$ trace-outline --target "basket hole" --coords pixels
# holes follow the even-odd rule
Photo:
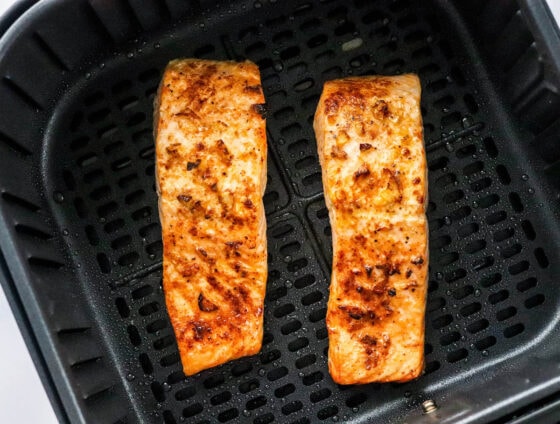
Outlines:
[[[225,382],[225,377],[222,375],[218,375],[216,374],[209,377],[205,380],[204,380],[203,384],[206,389],[211,389],[215,388],[219,386]]]
[[[318,18],[315,18],[307,20],[300,25],[300,29],[304,32],[310,32],[315,29],[321,26],[321,22]]]
[[[429,169],[430,171],[434,171],[439,170],[444,168],[448,165],[449,159],[446,157],[441,157],[429,162]]]
[[[115,303],[120,316],[123,318],[125,318],[129,317],[130,313],[130,309],[127,304],[125,299],[121,297],[119,297],[115,299]]]
[[[510,275],[516,275],[526,271],[529,269],[530,265],[528,261],[522,261],[512,265],[508,268]]]
[[[449,193],[448,193],[443,196],[443,201],[446,203],[453,203],[458,201],[464,198],[464,192],[461,190],[455,190]]]
[[[228,401],[232,398],[232,394],[228,391],[225,391],[211,397],[210,399],[210,403],[214,406],[216,406],[224,403]]]
[[[533,226],[530,221],[526,220],[523,220],[521,224],[522,229],[524,233],[528,240],[533,240],[536,238],[536,234]]]
[[[314,291],[302,297],[301,302],[304,306],[308,306],[317,302],[318,302],[323,299],[323,293],[319,291]]]
[[[496,167],[496,171],[498,175],[499,179],[502,184],[507,185],[511,183],[511,178],[508,171],[507,170],[504,165],[499,165]]]
[[[107,223],[104,227],[105,232],[110,233],[112,233],[124,227],[125,223],[124,219],[119,218],[119,219],[114,220]]]
[[[474,314],[478,312],[482,309],[482,305],[480,303],[476,302],[465,306],[464,307],[460,309],[460,314],[465,317],[467,317]]]
[[[111,271],[111,267],[110,262],[107,256],[103,253],[98,253],[96,257],[97,259],[98,264],[100,268],[101,272],[106,274],[110,272]]]
[[[162,241],[159,240],[154,242],[147,245],[146,247],[146,251],[151,257],[155,256],[159,256],[163,251],[163,246]]]
[[[461,159],[467,157],[471,156],[476,153],[476,146],[473,144],[469,144],[471,145],[464,146],[456,150],[456,156]]]
[[[281,357],[281,353],[278,349],[274,349],[267,353],[262,353],[261,356],[260,360],[263,365],[266,364],[270,363],[280,358]]]
[[[339,409],[337,406],[331,405],[330,405],[318,411],[317,416],[320,420],[325,420],[329,418],[333,417],[338,413]]]
[[[118,210],[118,205],[116,202],[112,201],[111,202],[104,204],[97,209],[97,213],[99,217],[104,218],[110,215]]]
[[[119,171],[126,168],[130,166],[132,162],[130,158],[126,157],[124,157],[112,162],[111,167],[112,171]]]
[[[443,235],[443,236],[438,237],[430,242],[430,246],[434,249],[440,249],[450,244],[451,244],[451,237],[447,235]]]
[[[441,118],[441,125],[445,127],[449,127],[461,122],[462,117],[460,113],[456,112],[453,112]]]
[[[90,153],[79,158],[77,162],[80,167],[85,168],[90,166],[97,162],[98,158],[97,154],[91,153]]]
[[[453,211],[450,215],[452,221],[459,221],[467,217],[471,214],[471,208],[468,206],[463,206]]]
[[[133,299],[136,300],[143,298],[153,293],[153,287],[150,285],[145,285],[137,289],[133,290],[131,294]]]
[[[451,352],[447,355],[447,361],[450,363],[454,363],[464,359],[468,357],[468,352],[466,349],[462,348],[455,351]]]
[[[478,192],[487,188],[491,186],[492,182],[491,178],[486,177],[481,179],[480,179],[470,184],[471,190],[474,192]]]
[[[495,232],[493,237],[495,242],[501,242],[509,238],[513,237],[513,236],[515,232],[513,228],[505,228]]]
[[[518,283],[516,287],[521,292],[525,292],[533,288],[537,285],[537,279],[533,277],[524,280]]]
[[[158,382],[152,382],[150,386],[152,392],[157,402],[164,402],[165,400],[165,395],[163,386]]]
[[[496,158],[498,154],[498,150],[495,143],[493,138],[492,137],[488,137],[483,140],[483,142],[484,146],[488,154],[491,158]]]
[[[517,193],[511,192],[508,197],[511,205],[515,212],[519,212],[523,211],[524,207],[520,197]]]
[[[164,329],[167,327],[167,321],[163,319],[157,319],[151,323],[146,326],[146,329],[148,333],[155,333]]]
[[[118,260],[118,264],[121,266],[131,266],[135,264],[139,259],[140,257],[138,253],[136,252],[129,252],[129,253],[122,255]]]
[[[193,386],[188,386],[179,390],[175,393],[175,399],[179,401],[182,401],[188,399],[192,397],[196,394],[196,390]],[[182,382],[184,378],[185,378],[183,373],[181,380]]]
[[[139,308],[139,314],[142,316],[148,316],[158,311],[159,309],[159,304],[156,302],[151,302]]]
[[[484,277],[480,280],[480,285],[483,287],[487,288],[492,286],[498,283],[502,280],[502,275],[498,273],[494,273]]]
[[[185,375],[182,370],[178,371],[174,371],[169,374],[167,378],[167,383],[171,385],[177,384],[186,381],[187,377]]]
[[[304,186],[310,186],[321,183],[322,179],[322,177],[321,172],[317,172],[302,178],[302,182]]]
[[[287,335],[297,331],[302,328],[302,323],[298,320],[293,320],[281,326],[281,332],[283,335]]]
[[[470,254],[473,254],[482,250],[486,247],[486,241],[483,239],[479,239],[481,240],[476,240],[467,244],[465,247],[466,252]]]
[[[328,337],[328,333],[326,328],[323,327],[316,330],[316,338],[319,340],[323,340],[327,338]]]
[[[502,257],[506,259],[510,258],[520,253],[523,247],[519,244],[513,244],[515,245],[508,246],[503,249],[501,253]]]
[[[497,341],[496,337],[492,336],[489,336],[485,338],[475,342],[475,346],[479,351],[483,351],[495,345]]]
[[[274,393],[277,398],[283,398],[295,392],[296,388],[293,384],[289,383],[276,389]]]
[[[300,401],[294,401],[287,404],[281,408],[282,413],[285,415],[289,415],[298,411],[302,409],[304,404]]]
[[[496,194],[491,194],[481,198],[478,202],[478,207],[481,209],[485,209],[490,207],[498,203],[500,199],[498,195]]]
[[[539,247],[534,250],[534,255],[537,260],[538,263],[541,268],[547,268],[549,265],[549,260],[545,253],[543,249]]]
[[[320,34],[313,37],[308,40],[307,45],[310,48],[315,48],[324,44],[328,41],[328,37],[324,34]]]
[[[291,313],[295,310],[295,306],[293,304],[289,303],[290,304],[285,304],[280,306],[275,309],[273,314],[276,318],[280,318],[285,316]]]
[[[184,418],[190,418],[202,412],[204,408],[203,407],[201,403],[195,403],[183,409],[182,414]]]
[[[368,63],[371,59],[370,55],[364,53],[351,59],[349,62],[350,67],[354,68],[358,68]]]
[[[482,270],[491,266],[495,263],[495,259],[491,256],[486,256],[476,260],[472,263],[472,267],[474,271],[478,271]]]
[[[447,314],[437,318],[432,321],[432,327],[435,329],[439,329],[443,328],[447,326],[453,322],[453,318],[451,314]]]
[[[300,51],[299,47],[295,46],[291,46],[281,51],[279,55],[281,60],[288,60],[296,57],[300,55]]]
[[[433,298],[433,296],[428,302],[427,307],[427,311],[432,312],[441,309],[446,306],[446,300],[442,297],[437,297]]]
[[[286,223],[282,224],[275,227],[271,230],[271,236],[274,238],[283,238],[294,231],[294,227],[290,224]]]
[[[139,346],[141,343],[141,337],[139,333],[137,328],[133,325],[129,325],[127,328],[127,332],[129,337],[129,339],[133,346]]]
[[[253,422],[253,424],[269,424],[273,422],[275,420],[275,416],[271,413],[270,412],[256,417]]]
[[[491,294],[488,298],[490,303],[492,304],[496,304],[505,300],[509,297],[509,292],[506,290],[501,290],[501,291]]]
[[[442,176],[438,177],[435,182],[437,186],[443,188],[456,182],[457,182],[457,178],[455,174],[449,173],[447,173]]]
[[[245,394],[255,390],[261,385],[257,379],[251,379],[239,385],[239,389],[240,393]]]
[[[300,258],[290,262],[287,266],[287,270],[290,272],[295,272],[300,270],[304,268],[308,265],[308,260],[305,258]]]
[[[461,337],[459,332],[452,332],[442,336],[440,339],[440,343],[442,346],[446,346],[450,344],[454,343],[460,340]]]
[[[525,327],[522,323],[518,323],[505,329],[503,333],[505,338],[511,338],[520,334],[524,331]]]
[[[149,375],[153,373],[153,365],[151,361],[146,353],[141,353],[139,356],[139,362],[144,373],[144,374]]]
[[[302,378],[302,381],[305,386],[309,386],[318,383],[323,380],[324,376],[322,372],[320,371],[316,371],[306,375]]]
[[[166,348],[166,347],[173,346],[175,343],[175,337],[171,335],[167,335],[167,336],[162,337],[154,341],[153,345],[155,350],[162,350]]]
[[[465,176],[470,176],[475,174],[483,170],[484,168],[484,163],[480,161],[478,161],[468,165],[463,168],[463,172]]]
[[[315,276],[311,274],[310,274],[303,276],[295,280],[294,285],[297,289],[302,289],[311,285],[315,283],[316,281]]]
[[[467,107],[468,111],[472,114],[474,114],[478,112],[479,108],[478,104],[475,99],[471,94],[465,94],[463,98],[464,102]]]
[[[82,136],[72,140],[70,144],[70,149],[74,151],[77,150],[84,148],[87,146],[89,142],[89,138],[85,136]]]
[[[129,187],[135,182],[139,180],[138,176],[135,174],[129,174],[119,179],[118,182],[119,187],[124,188],[126,188],[125,189]]]
[[[232,367],[231,372],[234,377],[240,377],[240,376],[249,372],[253,369],[253,366],[249,363],[238,363],[240,364],[236,364]],[[264,341],[263,339],[263,344],[267,344]]]
[[[266,294],[266,300],[269,302],[273,302],[287,295],[287,288],[284,286],[282,286],[275,289],[269,290],[268,290]]]
[[[302,337],[293,341],[288,344],[288,348],[291,352],[295,352],[308,346],[309,345],[309,341],[306,337]]]
[[[276,368],[268,372],[267,377],[268,381],[275,381],[287,375],[288,375],[288,368],[287,368],[283,366],[282,367]]]
[[[426,375],[434,372],[440,369],[441,365],[439,361],[430,361],[428,362],[427,362],[424,370],[424,374]]]
[[[97,110],[88,115],[87,120],[92,124],[96,124],[102,121],[107,117],[110,115],[111,111],[109,108],[103,108],[98,110]]]
[[[307,78],[295,84],[293,87],[295,92],[301,92],[313,87],[314,83],[313,79],[309,78]]]
[[[455,270],[454,270],[447,274],[446,273],[445,280],[449,283],[451,283],[459,280],[465,277],[467,274],[466,270],[460,268]]]
[[[175,418],[174,417],[172,412],[168,410],[165,410],[162,415],[163,416],[164,424],[177,424],[177,422]]]
[[[150,207],[146,206],[146,207],[141,208],[133,212],[132,212],[131,216],[134,221],[137,221],[141,219],[149,217],[152,215],[152,211]]]
[[[259,396],[259,397],[249,400],[246,405],[246,409],[248,410],[252,410],[257,409],[267,404],[267,400],[265,396]]]
[[[479,225],[476,223],[469,223],[460,227],[457,231],[459,237],[464,238],[465,238],[479,231]]]
[[[346,401],[346,405],[350,408],[354,408],[357,407],[362,404],[367,400],[367,396],[364,392],[360,392],[350,396]]]
[[[112,249],[116,250],[124,248],[129,246],[132,240],[132,237],[128,235],[124,235],[112,241],[111,244]]]
[[[294,242],[289,243],[279,248],[281,255],[286,256],[290,256],[296,253],[300,250],[301,246],[301,245],[298,241],[294,241]]]
[[[540,294],[531,297],[525,300],[524,304],[527,309],[531,309],[540,305],[544,303],[545,299],[544,295]]]
[[[467,326],[467,331],[472,334],[475,334],[479,332],[484,330],[489,327],[489,321],[486,319],[481,319],[472,323]]]
[[[468,285],[459,288],[453,291],[452,294],[455,299],[460,300],[465,298],[470,295],[474,293],[474,287],[470,285]]]
[[[486,219],[486,223],[489,225],[495,225],[503,221],[507,218],[507,213],[504,211],[498,211],[487,216]]]
[[[315,354],[308,354],[296,360],[295,364],[298,369],[302,369],[312,365],[315,363],[317,358]]]
[[[516,315],[517,311],[516,307],[511,306],[509,307],[501,310],[497,312],[496,317],[498,321],[503,321],[508,319]]]

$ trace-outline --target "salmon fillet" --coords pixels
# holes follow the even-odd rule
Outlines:
[[[428,248],[425,210],[427,199],[427,176],[420,105],[420,82],[414,74],[393,77],[377,76],[348,78],[325,83],[315,116],[314,125],[322,171],[325,199],[329,211],[333,240],[333,265],[326,321],[329,339],[328,365],[331,376],[338,384],[360,384],[374,382],[403,382],[418,377],[424,369],[424,323],[427,288]]]
[[[258,67],[249,61],[241,63],[184,59],[170,62],[164,73],[155,103],[155,128],[157,179],[163,246],[163,284],[167,309],[176,337],[185,374],[190,375],[240,357],[256,354],[261,349],[263,329],[263,307],[267,274],[266,222],[262,198],[265,189],[267,154],[264,111],[264,99]]]

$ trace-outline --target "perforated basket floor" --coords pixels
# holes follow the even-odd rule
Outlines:
[[[560,353],[553,348],[559,306],[557,200],[542,174],[541,163],[507,109],[496,106],[496,92],[458,14],[448,3],[417,6],[409,1],[255,1],[216,7],[195,2],[151,1],[111,2],[74,0],[39,4],[19,27],[4,38],[0,90],[0,134],[3,237],[3,251],[61,404],[63,418],[78,422],[128,423],[145,422],[200,422],[305,423],[325,421],[419,422],[421,401],[435,398],[444,419],[471,422],[516,409],[506,398],[531,388],[531,381],[500,391],[493,379],[505,376],[514,381],[530,368],[526,359]],[[259,65],[268,106],[269,173],[265,202],[268,223],[269,273],[265,311],[265,333],[262,353],[186,378],[182,373],[175,339],[167,317],[161,285],[161,237],[154,186],[153,99],[165,63],[176,57],[253,60]],[[423,85],[422,108],[429,166],[430,279],[426,333],[426,367],[424,376],[411,383],[342,387],[333,383],[327,371],[327,333],[324,321],[330,273],[331,237],[311,122],[324,80],[350,75],[405,73],[418,72]],[[524,30],[516,2],[509,2],[495,31],[498,40]],[[523,57],[532,45],[523,39],[510,54]],[[558,378],[558,368],[534,384]],[[475,406],[488,413],[474,417]],[[491,13],[480,7],[480,19]],[[504,401],[501,411],[492,405]]]

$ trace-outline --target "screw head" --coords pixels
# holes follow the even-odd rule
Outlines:
[[[421,404],[423,412],[426,414],[429,414],[435,412],[438,408],[437,404],[433,400],[429,399],[427,400],[426,400]]]

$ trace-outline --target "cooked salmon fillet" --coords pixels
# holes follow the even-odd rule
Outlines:
[[[185,374],[190,375],[240,357],[256,354],[261,349],[263,329],[263,307],[267,274],[266,222],[262,198],[265,189],[267,154],[264,111],[264,99],[258,67],[249,61],[241,63],[184,59],[170,62],[164,73],[155,103],[155,129],[157,178],[163,245],[163,284],[167,308],[176,337]]]
[[[333,265],[326,321],[329,338],[328,364],[331,376],[338,384],[360,384],[374,382],[403,382],[418,377],[424,369],[424,323],[427,288],[428,247],[425,211],[427,199],[427,176],[420,105],[420,82],[414,74],[393,77],[377,76],[348,78],[325,83],[315,116],[314,124],[322,173],[325,197],[331,223],[333,240]]]

